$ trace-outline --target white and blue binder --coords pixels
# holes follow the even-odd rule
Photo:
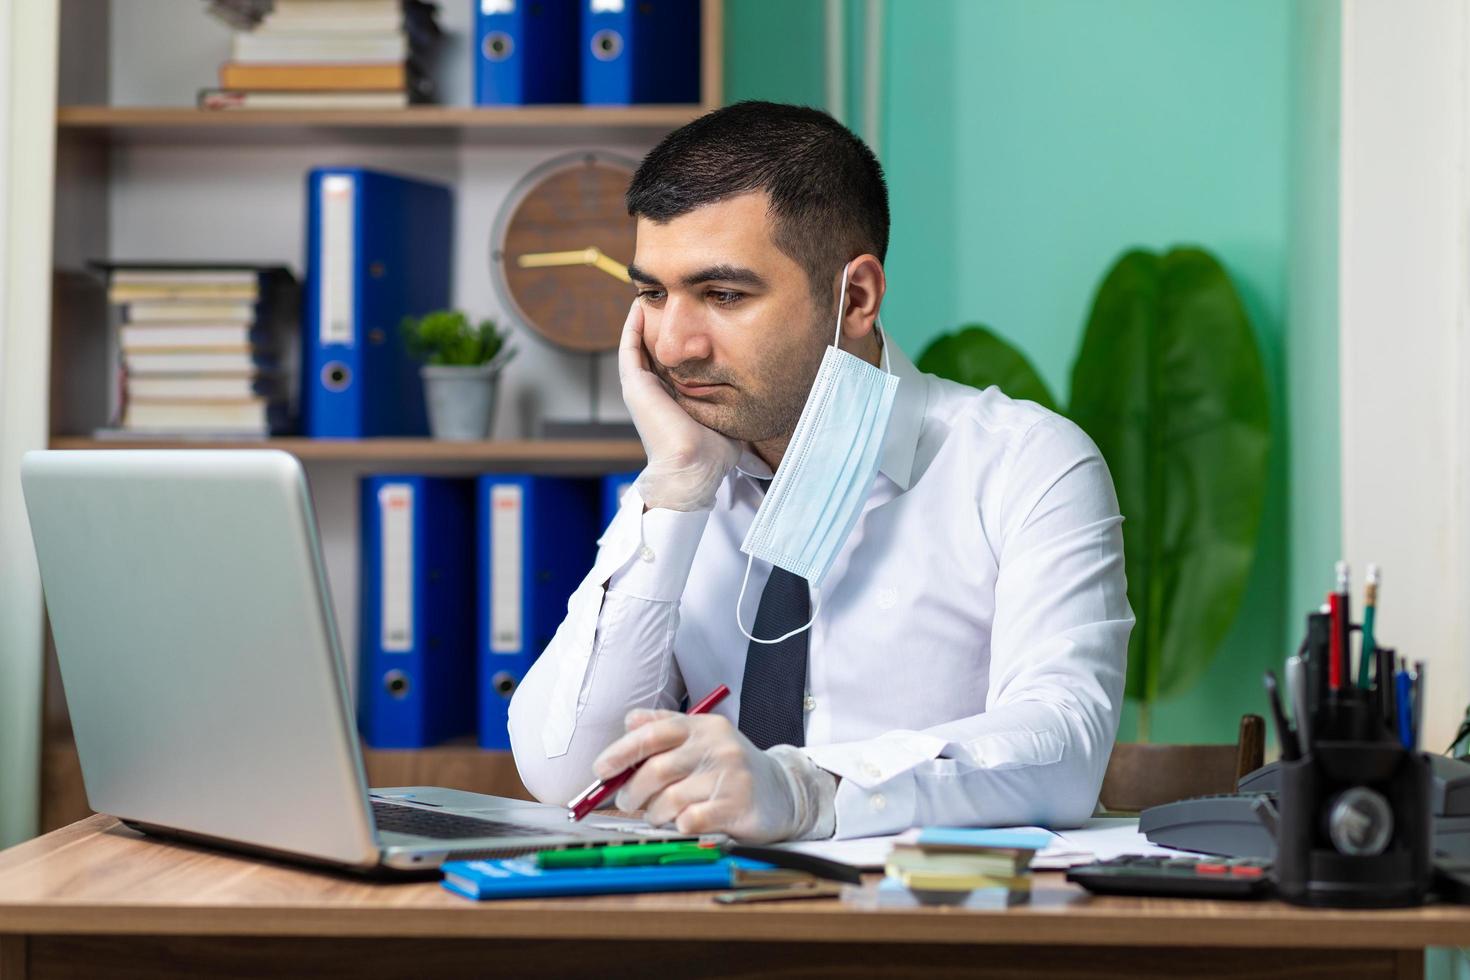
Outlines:
[[[600,482],[594,479],[494,474],[478,478],[478,580],[479,743],[484,748],[509,749],[508,707],[513,692],[542,650],[549,644],[567,611],[568,599],[592,566],[599,534]]]
[[[580,95],[579,0],[480,0],[476,3],[474,68],[475,100],[476,105],[510,105],[577,102]]]
[[[369,746],[387,748],[420,748],[474,732],[474,556],[470,541],[475,525],[473,480],[385,475],[364,478],[361,483],[360,667],[358,709],[360,731]]]
[[[623,495],[632,485],[641,471],[609,474],[602,478],[602,504],[601,527],[605,532],[620,509]]]
[[[590,105],[671,104],[699,103],[700,99],[700,0],[584,0],[582,19],[582,102]]]
[[[427,419],[418,364],[406,351],[402,320],[450,306],[453,200],[449,187],[357,167],[313,169],[308,178],[308,233],[302,389],[304,435],[321,438],[427,435]]]

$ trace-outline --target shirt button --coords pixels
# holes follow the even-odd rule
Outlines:
[[[803,706],[805,711],[809,712],[814,710],[816,706],[816,700],[812,695],[807,695],[803,701]]]
[[[640,549],[638,553],[640,559],[645,562],[653,562],[655,555],[652,548],[644,544]]]
[[[870,805],[873,810],[880,811],[886,807],[886,799],[882,793],[872,795],[870,799]]]
[[[879,767],[871,763],[865,763],[862,770],[865,776],[873,779],[877,779],[881,777],[882,773]]]

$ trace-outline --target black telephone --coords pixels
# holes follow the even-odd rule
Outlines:
[[[1275,805],[1279,781],[1276,763],[1270,763],[1240,778],[1236,794],[1196,797],[1148,808],[1140,815],[1140,829],[1149,841],[1157,845],[1228,857],[1275,860],[1276,850]],[[1470,755],[1457,757],[1431,756],[1432,780],[1433,847],[1436,854],[1470,860]]]

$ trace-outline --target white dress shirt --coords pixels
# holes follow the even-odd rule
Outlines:
[[[837,838],[876,835],[924,825],[1075,825],[1091,816],[1119,722],[1131,615],[1126,596],[1120,514],[1107,467],[1089,437],[1067,420],[1036,405],[921,374],[889,340],[890,368],[900,381],[877,475],[859,519],[825,579],[809,642],[804,750],[818,766],[840,777],[835,805]],[[567,618],[513,696],[508,723],[516,762],[525,786],[542,801],[564,804],[592,780],[591,762],[624,731],[624,715],[634,707],[674,708],[725,683],[732,693],[715,711],[737,722],[748,641],[736,626],[735,607],[748,557],[738,550],[763,496],[755,478],[770,477],[770,468],[748,450],[719,489],[711,511],[648,510],[633,487],[601,540],[594,567],[569,601]],[[751,626],[771,566],[757,560],[744,598],[743,621]]]

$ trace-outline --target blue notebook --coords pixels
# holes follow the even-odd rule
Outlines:
[[[529,858],[445,862],[442,886],[458,895],[479,900],[720,889],[791,883],[808,879],[809,875],[742,858],[728,858],[712,863],[680,865],[644,865],[627,867],[542,870]]]
[[[987,848],[1030,850],[1042,850],[1051,844],[1056,835],[1044,830],[1018,830],[997,828],[930,827],[921,830],[916,842],[920,847],[932,846]]]

